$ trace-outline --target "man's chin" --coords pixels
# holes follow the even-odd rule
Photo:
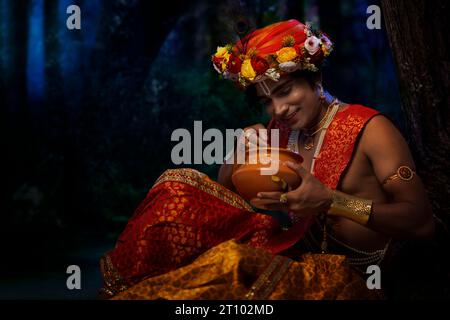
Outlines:
[[[303,121],[298,121],[294,123],[290,125],[289,124],[289,128],[292,130],[300,130],[304,129],[305,126],[304,125],[302,122]]]

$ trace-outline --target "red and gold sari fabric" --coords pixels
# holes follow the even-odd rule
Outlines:
[[[271,216],[255,212],[241,197],[217,183],[198,171],[190,169],[177,169],[166,171],[161,175],[132,216],[113,249],[103,256],[100,262],[104,283],[103,296],[112,297],[123,291],[122,297],[133,298],[133,290],[140,282],[155,285],[151,279],[155,278],[159,286],[164,286],[164,274],[170,274],[166,285],[171,286],[169,279],[176,279],[178,269],[186,271],[191,269],[179,269],[183,267],[188,268],[202,253],[209,257],[215,256],[215,263],[232,258],[226,256],[208,255],[207,251],[226,242],[241,253],[245,252],[251,256],[263,254],[260,259],[278,260],[281,254],[300,240],[312,222],[312,219],[306,219],[286,231],[282,230],[276,220]],[[350,161],[355,143],[360,132],[369,119],[378,112],[365,107],[353,105],[337,113],[326,134],[322,149],[316,162],[315,176],[329,187],[335,189],[342,173]],[[325,264],[332,269],[338,258],[340,267],[345,257],[315,255],[317,258],[304,258],[303,264],[289,263],[289,268],[285,268],[285,272],[289,272],[309,261],[313,269]],[[280,147],[286,147],[290,131],[275,121],[270,122],[268,129],[278,128],[281,134]],[[271,263],[261,263],[255,270],[254,278],[265,269],[260,267]],[[207,267],[199,267],[208,274],[202,277],[215,277]],[[203,297],[192,292],[186,294],[184,298]],[[161,298],[178,298],[169,294]],[[241,245],[246,247],[243,250],[235,248]],[[288,296],[279,294],[280,299]],[[266,297],[278,297],[274,294]],[[203,258],[199,264],[205,263]]]
[[[101,267],[105,282],[105,289],[114,294],[146,278],[166,273],[191,262],[203,252],[229,239],[235,239],[256,247],[264,247],[276,229],[276,221],[269,216],[255,213],[245,201],[235,194],[196,170],[188,169],[168,170],[161,175],[129,221],[125,229],[119,238],[114,249],[107,253],[101,260]]]
[[[266,250],[238,243],[234,240],[229,240],[218,245],[207,251],[190,264],[163,275],[143,280],[134,286],[116,295],[113,299],[118,300],[154,300],[158,299],[173,300],[316,300],[380,299],[381,295],[376,291],[368,290],[366,284],[356,272],[349,268],[345,260],[345,256],[326,254],[303,254],[296,261],[284,256],[273,255]]]

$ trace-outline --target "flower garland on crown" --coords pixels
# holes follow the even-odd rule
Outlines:
[[[231,44],[228,44],[222,47],[218,47],[216,52],[212,57],[212,62],[215,70],[225,78],[237,82],[244,88],[253,83],[268,79],[278,81],[281,75],[285,73],[289,73],[299,70],[309,70],[314,72],[318,71],[325,58],[329,56],[333,49],[333,44],[329,38],[324,33],[312,30],[310,24],[306,23],[304,31],[306,35],[306,39],[304,43],[295,43],[295,38],[291,35],[283,37],[281,49],[274,54],[270,54],[264,57],[260,56],[255,48],[250,48],[246,54],[239,53],[236,47]]]

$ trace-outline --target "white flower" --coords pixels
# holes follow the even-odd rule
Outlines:
[[[304,46],[310,55],[313,55],[319,50],[321,42],[317,37],[313,36],[306,38],[306,40]]]
[[[212,63],[215,70],[220,74],[222,74],[222,71],[220,70],[219,69],[216,65],[215,63]]]
[[[268,68],[270,69],[266,70],[265,75],[274,81],[278,81],[280,77],[279,71],[278,73],[275,68]]]
[[[304,29],[304,31],[307,37],[313,36],[312,35],[311,28],[311,24],[308,22],[306,22]]]
[[[303,69],[309,70],[313,72],[319,71],[318,70],[318,68],[313,64],[309,62],[306,62],[303,67],[305,68]]]
[[[279,69],[285,72],[289,73],[294,71],[298,69],[300,65],[292,61],[287,61],[289,62],[284,62],[279,64]]]

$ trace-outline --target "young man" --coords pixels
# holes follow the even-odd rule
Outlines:
[[[358,105],[350,105],[336,100],[323,90],[319,68],[322,61],[316,59],[315,69],[306,64],[319,55],[323,58],[330,42],[324,35],[316,37],[308,30],[303,34],[297,30],[305,28],[293,19],[283,24],[291,34],[283,37],[284,47],[265,53],[269,58],[273,54],[290,54],[290,61],[278,60],[278,71],[283,63],[292,62],[293,73],[287,70],[275,79],[267,76],[270,62],[261,71],[261,62],[255,66],[260,68],[259,72],[248,72],[252,77],[238,79],[252,95],[256,95],[272,118],[270,128],[281,128],[282,135],[281,140],[289,140],[289,147],[300,154],[304,160],[302,165],[288,164],[303,180],[297,189],[286,193],[276,192],[260,192],[252,202],[256,207],[268,210],[289,212],[298,222],[314,218],[318,222],[317,215],[325,213],[328,221],[324,224],[311,228],[305,238],[310,250],[326,250],[320,247],[332,244],[335,251],[349,255],[350,260],[362,266],[381,261],[391,238],[430,238],[434,231],[434,220],[423,184],[415,172],[415,166],[407,144],[401,134],[390,121],[375,110]],[[260,42],[259,31],[243,41],[248,48],[256,48],[254,52],[266,50],[268,44]],[[219,182],[233,190],[231,181],[232,165],[224,164],[220,169]],[[332,241],[320,244],[319,234],[328,232]],[[258,124],[246,129],[262,129],[264,125]],[[232,69],[229,62],[224,72],[225,76]],[[295,40],[302,45],[299,51]],[[289,44],[288,36],[294,38]]]
[[[303,180],[298,188],[285,193],[260,192],[258,199],[253,199],[252,203],[264,209],[288,212],[293,222],[291,228],[283,230],[274,218],[254,211],[252,207],[234,192],[231,180],[232,167],[226,164],[221,167],[218,184],[198,171],[190,169],[168,170],[158,179],[132,217],[114,248],[100,260],[104,280],[103,295],[120,299],[353,299],[377,296],[348,264],[359,265],[381,263],[390,237],[427,237],[433,232],[433,220],[422,184],[414,171],[414,164],[404,140],[390,122],[376,111],[362,106],[345,104],[331,98],[322,88],[318,71],[323,60],[331,52],[332,42],[323,34],[316,34],[295,19],[271,25],[253,32],[236,44],[220,48],[212,58],[214,66],[222,75],[261,98],[272,116],[268,129],[280,129],[279,146],[300,153],[306,161],[289,165]],[[318,250],[329,254],[310,254]],[[340,252],[342,248],[351,252]]]

